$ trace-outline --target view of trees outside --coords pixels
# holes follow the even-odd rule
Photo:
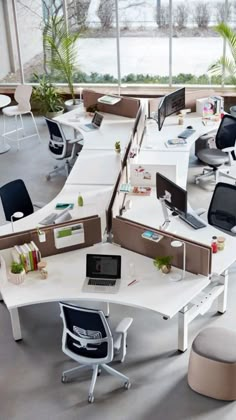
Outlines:
[[[169,84],[171,75],[173,84],[222,84],[219,77],[210,78],[207,73],[208,67],[223,54],[223,42],[214,30],[214,25],[225,20],[234,28],[236,20],[236,0],[227,1],[223,0],[214,1],[206,0],[172,0],[172,27],[170,27],[170,13],[169,0],[118,0],[118,13],[120,32],[120,58],[121,82],[126,84],[131,83],[148,83]],[[117,60],[116,0],[67,0],[64,4],[64,0],[14,0],[16,8],[22,62],[25,81],[30,82],[34,81],[34,73],[41,74],[45,73],[45,52],[43,38],[52,16],[62,19],[67,18],[68,30],[80,34],[78,41],[78,61],[79,65],[75,79],[76,83],[118,83]],[[20,82],[20,76],[16,38],[11,1],[0,0],[0,46],[5,58],[3,67],[0,71],[0,83]],[[170,28],[172,32],[172,53],[170,56]],[[55,81],[63,83],[63,78],[57,75]],[[67,9],[65,14],[65,4],[67,4]]]

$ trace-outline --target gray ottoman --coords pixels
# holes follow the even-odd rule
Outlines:
[[[213,327],[211,328],[207,328],[200,332],[193,342],[189,360],[188,375],[188,385],[195,391],[206,396],[221,400],[227,400],[229,401],[236,400],[236,331],[218,327]]]

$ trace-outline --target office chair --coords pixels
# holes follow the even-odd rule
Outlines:
[[[66,139],[65,135],[60,125],[57,121],[51,119],[45,118],[48,128],[50,136],[49,145],[49,150],[51,154],[55,159],[60,160],[65,160],[64,166],[55,166],[54,170],[50,171],[46,178],[50,181],[51,175],[55,174],[63,169],[67,170],[66,171],[66,175],[68,176],[71,169],[74,163],[76,158],[82,149],[83,145],[80,143],[82,138],[78,138],[73,140]]]
[[[236,205],[235,207],[236,199],[236,186],[226,183],[220,182],[216,184],[215,188],[210,204],[208,211],[208,223],[227,233],[232,235],[236,233]]]
[[[195,177],[195,182],[198,183],[200,179],[203,179],[213,175],[215,177],[215,181],[217,182],[219,173],[224,176],[231,179],[236,179],[229,174],[229,168],[236,163],[236,154],[235,156],[236,149],[235,145],[236,137],[236,118],[229,114],[225,114],[221,121],[220,125],[216,134],[215,141],[216,148],[206,148],[196,151],[196,155],[203,163],[207,164],[211,168],[204,168],[203,173]]]
[[[12,106],[8,106],[2,109],[3,115],[3,132],[2,136],[6,137],[9,140],[17,140],[17,148],[19,151],[20,145],[20,141],[24,140],[37,135],[41,143],[40,136],[37,127],[33,114],[31,110],[30,98],[32,93],[32,86],[24,85],[18,85],[15,91],[14,98],[18,105]],[[22,115],[30,114],[35,130],[35,134],[26,135]],[[6,117],[15,117],[15,129],[10,131],[6,131]],[[23,137],[19,137],[19,131],[23,129]],[[8,135],[16,133],[16,139]],[[21,125],[19,127],[18,117],[19,117]]]
[[[63,372],[61,379],[63,383],[67,382],[69,376],[74,375],[81,370],[85,368],[92,368],[93,372],[92,378],[89,389],[88,402],[94,402],[94,390],[97,377],[103,369],[110,374],[115,376],[123,380],[125,389],[129,389],[131,384],[128,377],[107,365],[113,360],[114,353],[118,353],[120,361],[123,362],[126,354],[126,341],[127,331],[133,320],[132,318],[124,318],[116,328],[115,333],[116,337],[112,335],[110,328],[104,314],[101,310],[88,309],[79,307],[69,304],[60,302],[61,315],[63,322],[62,351],[71,358],[77,362],[81,363],[81,365]]]
[[[26,187],[23,180],[17,179],[6,184],[0,188],[0,195],[5,216],[7,221],[11,221],[11,217],[14,213],[18,212],[22,212],[24,217],[29,215],[34,212],[34,207],[43,207],[37,203],[33,205],[30,197]]]

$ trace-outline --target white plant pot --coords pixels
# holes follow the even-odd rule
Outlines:
[[[40,233],[38,235],[39,242],[46,242],[46,233],[44,232]]]
[[[79,108],[83,105],[83,101],[79,99],[76,99],[75,102],[77,103],[73,104],[73,99],[68,99],[70,100],[65,101],[65,107],[67,111],[71,111],[77,108]]]
[[[20,273],[12,273],[11,270],[8,274],[8,281],[16,285],[18,285],[22,283],[23,283],[25,276],[25,270],[24,270]]]

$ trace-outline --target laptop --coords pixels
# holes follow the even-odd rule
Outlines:
[[[95,112],[91,123],[88,123],[78,126],[85,131],[92,131],[98,129],[101,125],[103,118],[104,118],[103,115],[97,112]]]
[[[89,254],[86,254],[86,277],[83,288],[83,292],[97,293],[95,292],[110,293],[117,293],[119,289],[121,280],[121,255]]]

